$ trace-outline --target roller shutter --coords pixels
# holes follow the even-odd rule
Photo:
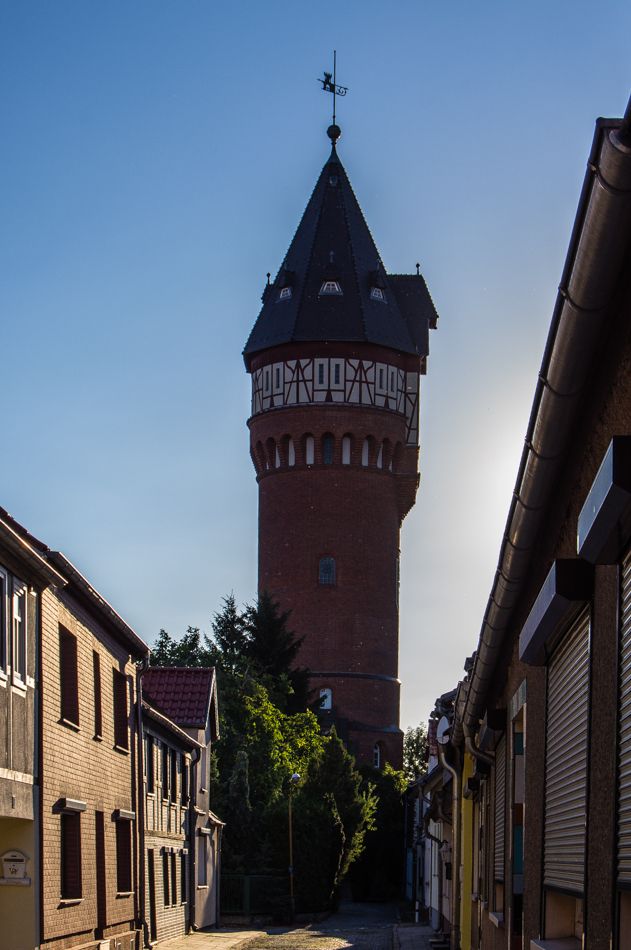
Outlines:
[[[589,674],[589,610],[585,610],[564,637],[548,664],[545,800],[544,887],[582,896],[584,885],[586,799],[587,785],[588,696]]]
[[[631,554],[628,554],[622,564],[621,577],[620,630],[619,664],[620,676],[619,716],[618,789],[619,822],[618,827],[618,884],[627,887],[631,884]]]
[[[495,757],[495,824],[494,829],[495,833],[494,852],[494,881],[502,884],[504,880],[505,854],[506,799],[506,737],[504,733],[496,746]]]

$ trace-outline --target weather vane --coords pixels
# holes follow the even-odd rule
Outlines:
[[[325,71],[324,74],[324,79],[317,79],[322,85],[323,91],[327,91],[333,93],[333,125],[336,125],[336,96],[345,96],[348,90],[347,88],[336,84],[336,51],[334,51],[334,69],[332,74]]]

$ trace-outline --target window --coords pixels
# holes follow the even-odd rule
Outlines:
[[[364,441],[362,448],[362,465],[368,467],[369,463],[370,443],[367,437]]]
[[[381,444],[380,447],[378,456],[377,461],[377,465],[378,469],[383,467],[383,444]]]
[[[169,796],[169,747],[164,743],[162,743],[162,796],[163,800],[167,800]]]
[[[198,845],[197,849],[198,865],[198,886],[207,886],[207,837],[203,834],[200,833],[197,840]]]
[[[391,371],[390,376],[390,386],[391,392],[395,392],[395,375],[394,371]]]
[[[270,383],[270,379],[269,370],[265,370],[265,392],[269,392]]]
[[[319,584],[335,584],[336,580],[336,573],[335,562],[333,558],[329,556],[325,556],[320,559],[319,568]]]
[[[6,624],[7,618],[8,575],[0,568],[0,669],[6,672],[8,659],[7,630]]]
[[[170,800],[174,803],[177,799],[177,752],[172,749],[171,752],[171,769],[170,792]]]
[[[208,790],[209,774],[209,770],[208,751],[206,745],[202,750],[200,760],[200,791],[204,792]]]
[[[306,438],[305,450],[305,459],[307,465],[314,464],[314,452],[315,444],[314,439],[311,435]]]
[[[342,464],[349,465],[351,461],[351,440],[349,436],[344,436],[342,443]]]
[[[186,885],[187,881],[186,864],[186,851],[182,850],[180,853],[180,899],[182,904],[186,904]]]
[[[384,372],[383,368],[379,368],[379,388],[382,389],[384,388]]]
[[[378,744],[375,744],[373,750],[373,766],[378,769],[380,768],[381,756],[380,752],[380,748]]]
[[[332,707],[332,692],[330,688],[325,687],[321,688],[319,693],[321,701],[320,705],[320,709],[325,710],[330,710]]]
[[[94,734],[96,738],[102,738],[102,700],[101,681],[100,658],[99,654],[93,650],[93,681],[94,703]]]
[[[117,880],[117,892],[122,893],[130,893],[132,890],[132,867],[131,836],[131,820],[120,819],[116,821],[116,858]]]
[[[13,585],[13,670],[14,678],[25,684],[26,678],[26,587],[14,578]]]
[[[115,746],[121,749],[129,750],[128,722],[127,691],[127,680],[124,674],[113,668],[113,690],[114,712],[114,734]]]
[[[175,906],[178,902],[178,891],[177,868],[176,866],[177,858],[176,854],[172,851],[171,856],[171,903]]]
[[[291,298],[292,294],[291,287],[287,286],[281,289],[279,295],[278,299],[283,300]]]
[[[189,799],[189,766],[188,761],[184,755],[181,755],[181,800],[182,804],[186,804]]]
[[[148,793],[153,794],[155,790],[154,754],[154,739],[150,736],[146,736],[146,753],[145,762],[147,789]]]
[[[325,281],[322,286],[319,293],[321,295],[342,295],[342,291],[339,283],[335,281]]]
[[[61,703],[61,719],[67,722],[79,727],[78,673],[77,664],[77,642],[76,637],[60,624],[59,626],[60,650],[60,681]]]
[[[171,892],[169,878],[169,854],[165,849],[163,852],[163,892],[164,906],[166,907],[170,905]]]
[[[277,367],[275,370],[275,386],[277,390],[280,386],[280,368]]]
[[[295,448],[294,444],[293,439],[289,439],[288,446],[288,462],[289,466],[295,466]]]
[[[334,382],[337,386],[338,385],[340,384],[340,364],[336,363],[334,367]]]
[[[80,813],[62,813],[61,818],[61,897],[65,900],[80,900],[82,895],[81,866],[81,848]]]
[[[322,385],[323,383],[324,385],[324,364],[319,362],[318,367],[318,384]]]
[[[323,448],[324,464],[333,464],[333,438],[330,434],[324,437],[323,444]]]
[[[372,299],[378,300],[385,301],[385,297],[384,293],[382,289],[377,287],[372,287],[370,295]]]

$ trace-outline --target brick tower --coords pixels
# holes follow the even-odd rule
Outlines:
[[[252,376],[251,454],[259,483],[259,590],[268,589],[292,615],[291,626],[305,639],[299,662],[313,670],[312,684],[323,698],[322,725],[332,724],[360,763],[402,765],[402,733],[399,727],[398,625],[400,526],[414,503],[420,477],[418,472],[419,380],[426,370],[430,329],[436,326],[437,315],[422,275],[387,275],[335,147],[340,130],[334,125],[327,131],[334,144],[276,279],[263,290],[263,305],[243,353],[247,370]]]

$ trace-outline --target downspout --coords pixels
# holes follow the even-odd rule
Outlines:
[[[216,873],[215,897],[216,901],[216,928],[220,929],[220,909],[221,871],[222,835],[223,827],[221,824],[218,828],[217,864],[215,873]]]
[[[144,749],[142,715],[142,678],[149,669],[149,659],[148,655],[143,658],[142,667],[137,669],[136,680],[137,726],[138,763],[137,822],[137,832],[139,844],[138,852],[139,898],[139,908],[140,920],[143,931],[145,947],[151,947],[149,928],[146,919],[146,885],[145,862],[145,804],[144,781]]]
[[[460,769],[449,764],[445,755],[443,745],[439,742],[438,749],[440,763],[443,769],[450,773],[453,783],[452,812],[453,860],[451,898],[452,909],[451,914],[451,937],[450,944],[451,950],[458,950],[460,942],[459,938],[460,926],[460,812]]]
[[[472,757],[489,765],[495,765],[495,758],[492,754],[484,752],[478,748],[475,742],[475,732],[472,726],[466,721],[463,726],[465,749]]]
[[[450,742],[458,748],[465,737],[463,725],[475,734],[512,612],[521,595],[539,533],[581,403],[595,352],[617,288],[631,234],[631,100],[623,120],[598,120],[595,135],[538,380],[523,451],[496,572],[483,622],[463,715],[456,715]]]

